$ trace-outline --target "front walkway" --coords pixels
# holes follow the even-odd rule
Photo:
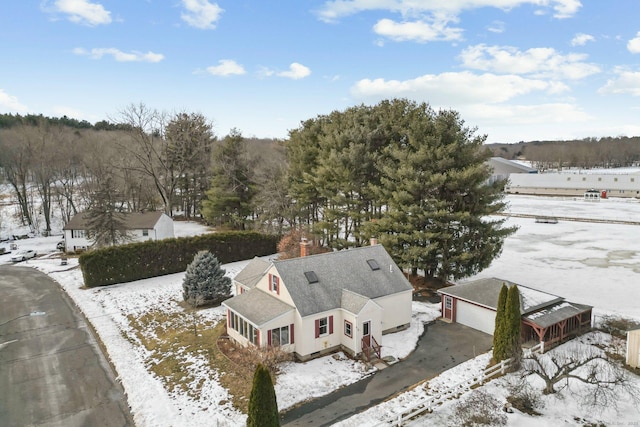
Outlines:
[[[450,324],[438,321],[425,327],[425,333],[420,337],[417,347],[411,355],[404,360],[374,374],[358,382],[290,410],[281,415],[281,425],[315,427],[328,426],[348,418],[395,395],[424,380],[430,379],[455,366],[489,350],[492,346],[492,336],[456,323]]]

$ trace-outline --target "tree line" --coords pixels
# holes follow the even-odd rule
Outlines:
[[[396,98],[371,106],[361,105],[306,120],[289,132],[288,140],[247,140],[236,128],[219,140],[202,114],[181,112],[168,115],[141,104],[128,106],[111,127],[75,128],[37,116],[36,123],[24,120],[0,131],[0,165],[19,202],[24,220],[33,226],[35,205],[43,211],[48,232],[52,206],[56,206],[66,222],[76,212],[98,206],[105,212],[103,196],[108,197],[107,204],[122,212],[162,208],[168,215],[201,216],[210,224],[227,229],[257,229],[281,235],[290,230],[303,230],[324,247],[338,249],[365,244],[371,237],[378,237],[401,267],[443,280],[461,278],[482,270],[500,253],[504,239],[516,230],[503,226],[505,220],[492,215],[503,209],[502,183],[487,184],[490,173],[486,161],[492,154],[484,145],[486,138],[467,126],[456,111],[434,111],[429,105]]]
[[[597,138],[592,137],[579,140],[557,141],[541,141],[521,142],[517,144],[491,144],[487,145],[494,155],[508,159],[525,159],[531,161],[535,168],[542,170],[569,168],[610,168],[639,166],[640,162],[640,137],[607,137]]]

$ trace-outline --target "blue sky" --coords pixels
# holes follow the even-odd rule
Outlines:
[[[434,108],[458,110],[467,125],[488,136],[487,143],[627,135],[640,135],[640,0],[240,0],[13,0],[4,2],[0,16],[0,112],[72,117],[90,121],[117,120],[120,111],[133,103],[168,112],[199,112],[212,121],[216,135],[223,136],[236,127],[246,136],[284,138],[304,120],[360,104],[371,105],[388,98],[401,97],[427,102]]]

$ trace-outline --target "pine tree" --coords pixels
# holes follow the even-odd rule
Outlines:
[[[225,276],[226,272],[222,267],[217,258],[208,251],[200,251],[195,256],[193,261],[187,268],[183,282],[183,297],[185,301],[191,303],[197,300],[204,302],[219,301],[230,297],[230,285],[231,281],[229,277]]]
[[[233,129],[229,135],[225,137],[221,144],[214,149],[213,156],[214,167],[212,173],[211,187],[206,193],[206,198],[202,203],[202,214],[207,221],[212,224],[217,224],[235,229],[245,229],[247,220],[253,211],[252,207],[253,199],[256,193],[254,180],[252,176],[252,164],[247,156],[244,138],[239,131]]]
[[[124,213],[120,211],[117,202],[117,198],[118,192],[111,176],[107,176],[100,184],[98,191],[96,191],[92,200],[92,204],[87,213],[88,236],[96,247],[113,246],[131,239],[125,225],[125,218]]]
[[[505,325],[506,335],[506,345],[507,357],[513,359],[512,369],[518,369],[520,362],[522,350],[521,343],[521,323],[520,300],[520,296],[518,288],[515,285],[509,288],[506,301]]]
[[[507,286],[503,282],[499,295],[496,314],[493,341],[493,357],[496,362],[499,362],[507,358],[506,333],[505,327],[506,317],[506,304],[508,292]]]
[[[250,396],[248,410],[247,427],[274,427],[280,425],[276,396],[275,391],[269,371],[264,365],[259,364],[254,373],[252,390]]]

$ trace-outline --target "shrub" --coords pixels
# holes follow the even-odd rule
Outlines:
[[[502,410],[502,406],[496,398],[481,390],[475,390],[463,401],[457,404],[455,409],[455,413],[452,417],[452,425],[459,426],[479,426],[483,425],[494,426],[499,426],[506,425],[507,417]]]

